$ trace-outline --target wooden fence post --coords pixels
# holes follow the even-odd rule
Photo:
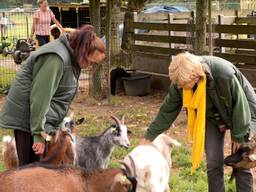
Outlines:
[[[210,0],[208,0],[208,41],[209,55],[213,55],[213,49],[212,34],[212,1]]]
[[[169,29],[171,28],[168,29],[169,43],[169,48],[172,49],[174,48],[174,44],[170,42],[170,37],[174,35],[174,32]],[[173,23],[173,15],[174,14],[170,13],[168,15],[168,24],[171,25],[169,24]],[[171,60],[172,56],[172,55],[170,54],[169,56]]]
[[[218,15],[218,24],[220,25],[224,24],[224,15]],[[225,48],[223,47],[219,47],[220,51],[220,53],[225,53]],[[219,39],[223,39],[224,38],[224,34],[220,33],[219,34]]]
[[[137,13],[135,12],[126,12],[125,15],[124,32],[124,37],[122,43],[122,49],[131,50],[132,46],[134,43],[134,30],[132,26],[131,28],[132,23],[135,22],[137,15]]]
[[[189,30],[188,28],[187,37],[188,37],[186,41],[187,46],[187,50],[188,50],[192,51],[195,46],[195,33],[191,27]],[[188,20],[188,24],[190,25],[190,24],[194,25],[195,23],[195,12],[193,11],[191,12],[191,16]]]

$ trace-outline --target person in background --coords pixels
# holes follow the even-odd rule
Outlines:
[[[54,13],[50,10],[48,4],[47,0],[40,0],[38,1],[39,7],[39,9],[34,13],[30,39],[33,39],[34,35],[35,34],[36,34],[36,38],[38,42],[38,45],[41,46],[49,42],[50,40],[50,35],[51,31],[50,26],[51,26],[51,22],[54,22],[61,31],[64,32],[64,30],[62,26],[55,17]]]
[[[236,152],[239,148],[241,144],[248,141],[250,131],[256,132],[256,95],[253,88],[249,82],[239,70],[230,62],[221,58],[213,56],[198,56],[185,52],[177,55],[172,61],[169,67],[169,76],[172,82],[167,95],[155,119],[150,125],[143,138],[141,144],[148,143],[156,138],[160,134],[170,128],[171,124],[175,121],[182,107],[187,108],[188,122],[188,135],[193,144],[192,149],[192,172],[198,168],[203,158],[204,150],[206,154],[208,182],[208,192],[225,192],[224,177],[224,141],[226,129],[230,129],[232,141],[232,151]],[[253,192],[253,177],[250,169],[238,169],[234,172],[236,180],[236,186],[237,192]]]
[[[60,127],[63,120],[68,112],[71,103],[78,89],[78,83],[81,69],[87,68],[93,65],[99,64],[105,59],[105,46],[100,38],[97,37],[93,26],[86,25],[69,34],[65,33],[56,40],[49,43],[39,48],[30,55],[24,62],[11,86],[5,103],[0,112],[0,127],[14,130],[17,151],[19,162],[19,166],[28,164],[39,160],[40,156],[45,152],[45,142],[40,133],[44,132],[48,133],[56,131]]]

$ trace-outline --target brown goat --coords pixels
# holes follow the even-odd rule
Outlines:
[[[73,164],[74,162],[75,155],[74,144],[74,140],[68,129],[61,129],[49,135],[42,133],[42,135],[46,140],[46,137],[51,139],[47,143],[46,152],[41,161],[42,163],[55,165],[68,164]],[[5,167],[7,170],[18,167],[18,159],[16,149],[15,140],[13,139],[9,136],[5,136],[3,140],[3,156]]]
[[[64,166],[56,168],[45,165],[41,165],[33,164],[17,170],[7,171],[1,174],[0,175],[0,192],[47,192],[51,191],[58,192],[135,192],[136,186],[136,179],[130,175],[130,170],[127,170],[127,165],[125,169],[114,168],[116,169],[97,170],[89,171],[82,168],[70,167]]]

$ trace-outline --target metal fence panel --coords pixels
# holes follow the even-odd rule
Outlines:
[[[35,9],[10,9],[8,10],[0,10],[0,89],[8,89],[12,81],[15,77],[16,72],[18,71],[21,65],[15,64],[13,57],[10,55],[4,56],[4,49],[8,48],[9,49],[14,49],[18,39],[26,39],[30,36],[32,23],[32,19]],[[89,88],[89,80],[90,75],[88,70],[83,70],[80,77],[80,85],[79,90],[88,92]],[[77,26],[70,26],[75,28]]]

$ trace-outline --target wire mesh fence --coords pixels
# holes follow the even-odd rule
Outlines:
[[[17,9],[13,10],[0,10],[0,89],[6,90],[9,88],[12,81],[14,79],[17,72],[20,68],[22,64],[15,64],[14,54],[15,55],[12,51],[16,49],[17,42],[24,39],[25,40],[29,38],[31,30],[32,22],[33,15],[36,9],[30,9],[26,10],[22,9]],[[91,74],[89,70],[83,70],[80,77],[79,86],[79,90],[88,93],[89,89],[89,83]],[[76,26],[71,25],[74,18],[69,17],[71,18],[62,24],[65,26],[76,28]],[[53,40],[52,36],[50,40]]]

